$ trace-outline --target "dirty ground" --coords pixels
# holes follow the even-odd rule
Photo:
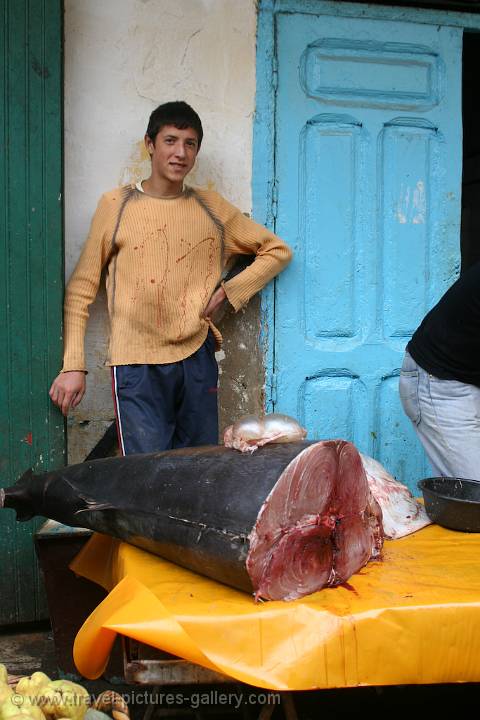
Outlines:
[[[455,707],[456,715],[474,710],[477,716],[480,693],[480,684],[421,686],[400,686],[381,688],[369,687],[335,690],[292,693],[278,706],[278,697],[271,700],[274,710],[266,705],[262,711],[260,692],[248,686],[235,683],[222,685],[176,686],[157,690],[160,696],[156,697],[151,686],[136,686],[108,682],[104,680],[94,681],[81,680],[82,684],[95,696],[105,689],[114,689],[128,700],[132,720],[156,720],[182,717],[203,720],[214,718],[253,720],[280,720],[284,719],[315,720],[319,718],[350,718],[352,714],[373,717],[403,716],[408,718],[425,717],[428,709],[435,712],[435,718],[446,716],[447,708]],[[0,629],[0,659],[12,675],[25,675],[41,670],[52,677],[58,677],[52,633],[47,623]]]

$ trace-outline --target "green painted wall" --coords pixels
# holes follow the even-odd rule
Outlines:
[[[0,24],[0,53],[2,58],[0,120],[0,247],[0,486],[10,486],[29,466],[40,471],[65,464],[65,439],[63,417],[49,402],[48,387],[60,367],[63,281],[62,122],[62,5],[60,0],[0,0],[3,15]],[[11,510],[0,511],[0,625],[31,621],[48,615],[35,557],[32,534],[40,521],[17,524]]]

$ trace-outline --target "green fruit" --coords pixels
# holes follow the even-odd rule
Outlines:
[[[17,683],[15,690],[15,692],[31,698],[36,698],[41,693],[43,688],[50,682],[50,678],[45,673],[37,671],[30,676],[22,677]]]
[[[28,698],[12,692],[11,697],[7,697],[0,706],[0,720],[10,720],[16,715],[26,716],[32,720],[45,720],[45,717],[41,709]]]
[[[8,672],[6,667],[4,664],[0,663],[0,682],[5,684],[8,683]]]
[[[0,683],[0,705],[13,694],[13,690],[8,685],[4,683]]]
[[[54,680],[43,687],[40,699],[44,713],[58,719],[62,718],[70,720],[83,720],[84,716],[90,705],[90,697],[88,691],[80,685],[67,680]]]

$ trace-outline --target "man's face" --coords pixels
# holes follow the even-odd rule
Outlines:
[[[186,176],[193,168],[198,151],[198,138],[197,133],[193,128],[179,129],[172,125],[168,125],[161,128],[156,137],[154,142],[146,135],[145,143],[152,160],[152,173],[159,178],[175,184],[182,183]]]

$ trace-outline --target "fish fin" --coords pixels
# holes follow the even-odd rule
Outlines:
[[[19,479],[16,484],[24,481],[28,482],[34,475],[33,468],[29,467],[23,474]]]
[[[98,501],[91,498],[85,495],[79,494],[80,499],[84,500],[86,507],[80,509],[75,512],[75,515],[85,512],[96,511],[100,510],[117,509],[111,503]]]

